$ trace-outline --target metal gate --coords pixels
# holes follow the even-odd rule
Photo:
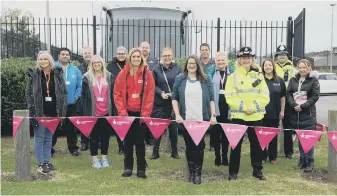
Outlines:
[[[293,28],[293,33],[292,40],[293,46],[291,47],[293,50],[292,54],[293,58],[293,62],[294,66],[296,66],[298,61],[306,57],[304,56],[305,52],[305,10],[306,12],[305,8],[304,8],[294,21]]]

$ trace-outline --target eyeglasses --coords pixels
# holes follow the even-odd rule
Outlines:
[[[169,58],[173,56],[171,55],[163,55],[162,57],[165,58]]]
[[[196,65],[196,63],[188,63],[188,65]]]
[[[126,53],[117,53],[117,55],[126,55]]]

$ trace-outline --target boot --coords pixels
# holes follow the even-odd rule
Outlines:
[[[186,150],[185,152],[188,166],[189,171],[189,175],[188,182],[189,182],[193,183],[194,171],[194,167],[195,165],[192,158],[192,153],[190,151]]]
[[[145,173],[145,169],[143,170],[138,170],[137,173],[137,177],[140,178],[146,179],[147,177]]]
[[[130,177],[132,175],[133,165],[133,159],[132,157],[129,161],[127,158],[124,158],[124,168],[125,168],[123,173],[122,176],[125,177]]]
[[[229,166],[229,163],[227,155],[228,151],[228,146],[223,144],[222,145],[222,165],[227,166]]]
[[[180,159],[180,157],[178,153],[177,147],[172,147],[172,150],[171,157],[175,159]]]
[[[314,159],[312,158],[307,158],[307,163],[305,167],[304,168],[304,172],[312,172],[312,171],[314,167]]]
[[[237,178],[237,174],[235,173],[231,173],[233,174],[229,174],[228,179],[229,181],[234,180],[238,179]]]
[[[196,184],[201,184],[201,174],[203,163],[204,155],[204,151],[197,151],[194,153],[194,157],[196,161],[195,163],[194,172],[194,176],[193,183]]]
[[[298,167],[301,169],[305,168],[307,164],[306,162],[306,158],[302,157],[301,156],[298,163]]]
[[[158,159],[160,157],[159,152],[160,140],[156,140],[153,147],[153,152],[151,157],[150,158],[151,160]]]
[[[229,166],[229,162],[227,156],[223,156],[222,159],[222,165],[227,166]]]
[[[144,143],[142,144],[136,144],[136,148],[137,164],[137,177],[140,178],[147,178],[145,172],[147,165],[145,158],[145,145]]]
[[[259,179],[260,180],[265,180],[267,179],[263,176],[262,169],[262,168],[255,167],[254,169],[253,167],[253,175],[254,177]]]

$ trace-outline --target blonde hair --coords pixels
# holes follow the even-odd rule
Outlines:
[[[39,58],[42,56],[46,56],[49,62],[49,65],[51,69],[55,68],[55,63],[53,58],[49,52],[47,51],[40,51],[37,56],[37,62],[36,60],[37,65],[36,63],[36,68],[41,68],[39,64]]]
[[[225,57],[225,63],[227,66],[229,62],[228,59],[228,52],[226,51],[220,51],[216,53],[215,56],[215,63],[217,66],[217,61],[221,55],[222,56]]]
[[[97,82],[96,72],[95,71],[93,67],[93,61],[97,59],[101,62],[102,66],[102,70],[103,84],[107,85],[105,84],[109,83],[107,81],[107,69],[104,61],[100,55],[93,55],[91,60],[88,65],[89,68],[88,71],[89,76],[92,82],[92,86],[94,86]]]
[[[309,61],[306,59],[301,59],[297,64],[297,68],[299,68],[299,64],[302,63],[303,63],[308,67],[310,71],[312,71],[312,67],[310,61]]]
[[[173,52],[172,48],[168,47],[166,47],[162,49],[162,51],[161,56],[162,56],[164,52],[169,51],[171,52],[172,56],[171,62],[172,61],[173,63]],[[161,57],[160,62],[162,65],[163,63],[163,57]]]

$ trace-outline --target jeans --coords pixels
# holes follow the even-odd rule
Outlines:
[[[37,161],[39,165],[41,165],[45,163],[50,162],[51,157],[52,139],[53,135],[52,132],[45,127],[40,123],[39,122],[39,126],[34,128],[34,148]]]
[[[299,141],[299,145],[300,157],[304,158],[308,158],[313,159],[314,157],[314,146],[306,153],[308,154],[305,154],[301,144]]]

